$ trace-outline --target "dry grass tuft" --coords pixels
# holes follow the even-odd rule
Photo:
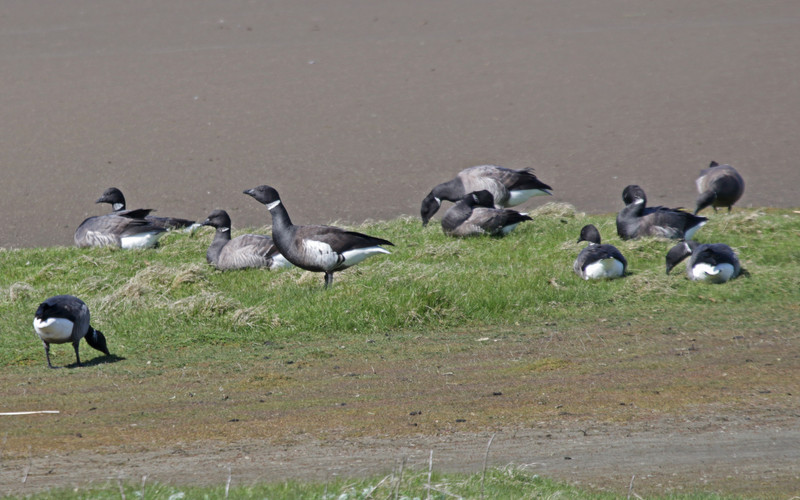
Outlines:
[[[571,204],[563,202],[549,202],[536,208],[527,213],[532,217],[546,217],[577,218],[581,218],[585,216],[585,213],[577,211],[575,207]]]
[[[34,287],[25,282],[14,282],[2,295],[2,301],[12,303],[21,300],[27,300],[31,298],[35,291]]]
[[[180,314],[184,314],[195,317],[212,317],[224,315],[230,311],[235,310],[239,307],[239,303],[217,292],[202,291],[199,293],[174,302],[169,305],[169,309]]]

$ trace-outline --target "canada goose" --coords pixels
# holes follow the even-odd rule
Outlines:
[[[262,185],[252,189],[245,190],[244,194],[251,196],[257,201],[266,205],[272,217],[272,235],[274,243],[286,259],[296,266],[306,270],[325,273],[325,288],[329,287],[333,281],[333,273],[347,268],[359,263],[368,257],[379,253],[390,254],[379,245],[394,245],[389,241],[336,227],[320,225],[293,225],[277,191],[270,186]]]
[[[601,238],[598,229],[590,223],[582,228],[577,242],[586,241],[590,243],[581,250],[573,264],[573,271],[585,280],[607,278],[615,278],[624,276],[627,268],[627,261],[620,251],[614,245],[601,244]]]
[[[738,276],[741,270],[739,259],[733,250],[727,245],[718,243],[712,244],[700,244],[691,240],[679,243],[669,250],[666,256],[666,269],[667,275],[680,262],[688,256],[691,256],[687,266],[687,275],[692,280],[704,281],[710,283],[723,283]]]
[[[246,234],[231,238],[231,220],[226,210],[214,210],[202,224],[204,226],[210,226],[216,229],[215,235],[206,255],[207,261],[218,269],[225,270],[264,267],[275,269],[291,265],[280,253],[269,236],[252,234]]]
[[[150,215],[145,217],[152,225],[169,230],[183,228],[192,229],[198,225],[195,221],[180,218],[168,217],[161,217]],[[113,213],[118,213],[126,210],[126,204],[124,196],[118,188],[114,187],[110,187],[104,191],[101,197],[96,200],[96,203],[107,203],[112,205]]]
[[[537,195],[550,195],[551,187],[538,180],[532,169],[515,170],[492,165],[483,165],[468,168],[459,172],[455,178],[449,181],[438,185],[426,196],[421,205],[421,215],[423,226],[427,225],[431,217],[439,210],[442,200],[457,202],[469,193],[482,190],[487,190],[494,196],[494,206],[498,208],[509,207],[518,205]]]
[[[47,299],[39,305],[34,317],[33,324],[35,330],[44,345],[48,367],[55,368],[50,362],[50,344],[72,343],[75,351],[77,365],[81,366],[79,354],[79,342],[83,337],[91,347],[110,356],[106,343],[106,340],[102,333],[91,326],[89,309],[81,299],[71,295],[57,295]]]
[[[165,229],[155,226],[144,218],[149,214],[150,209],[137,209],[118,212],[105,215],[89,217],[82,222],[76,230],[74,236],[74,241],[78,247],[89,247],[116,246],[124,249],[147,248],[155,246],[161,236],[165,233]]]
[[[661,206],[653,207],[646,207],[647,198],[643,189],[637,185],[629,185],[623,191],[623,200],[626,205],[618,214],[616,220],[617,232],[622,239],[633,239],[645,236],[653,236],[674,239],[691,239],[695,232],[707,222],[707,218],[694,215],[679,208],[674,209]]]
[[[713,160],[707,169],[702,170],[696,181],[697,189],[700,194],[694,214],[711,205],[716,212],[718,207],[727,207],[729,213],[733,205],[742,196],[744,189],[744,181],[738,172],[731,165],[720,165]]]
[[[494,209],[494,198],[488,190],[482,190],[468,194],[447,210],[441,222],[442,229],[445,234],[452,236],[467,236],[487,234],[494,236],[501,236],[509,233],[521,222],[532,220],[529,216],[511,209]]]

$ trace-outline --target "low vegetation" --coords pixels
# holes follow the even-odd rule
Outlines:
[[[704,285],[687,281],[682,264],[666,276],[664,256],[674,242],[658,239],[620,242],[611,216],[587,216],[566,205],[548,204],[530,213],[535,218],[504,238],[449,239],[434,222],[425,228],[412,217],[354,228],[396,243],[391,255],[375,257],[337,275],[332,289],[323,290],[323,276],[298,270],[216,272],[203,259],[213,231],[168,234],[154,251],[68,248],[0,249],[0,315],[3,319],[1,411],[61,410],[47,422],[5,418],[0,436],[3,456],[14,457],[108,446],[134,446],[149,450],[171,443],[255,437],[288,443],[307,433],[322,438],[406,435],[461,430],[478,432],[551,420],[636,423],[690,412],[711,414],[725,407],[787,407],[799,384],[785,372],[800,368],[799,356],[786,354],[797,343],[800,307],[800,215],[790,210],[744,209],[716,213],[695,238],[700,242],[726,242],[739,253],[746,274],[724,285]],[[43,348],[31,325],[34,310],[43,298],[62,293],[78,295],[90,306],[93,326],[105,333],[112,356],[107,358],[82,343],[83,369],[46,370]],[[572,261],[584,244],[575,244],[581,226],[594,222],[607,243],[615,244],[629,260],[629,276],[615,281],[584,282],[572,273]],[[519,469],[490,469],[487,477],[540,482]],[[71,346],[52,347],[53,365],[70,365],[75,361]],[[347,483],[294,485],[314,490],[307,495],[320,498],[326,487],[343,495]],[[275,497],[267,485],[238,493],[237,498]],[[446,476],[448,488],[477,481],[475,476]],[[353,482],[353,495],[338,498],[368,498],[361,492],[375,482]],[[119,498],[118,485],[110,485],[109,498]],[[407,497],[426,497],[420,490],[408,490]],[[181,489],[152,485],[176,495]],[[487,497],[518,497],[512,492]]]

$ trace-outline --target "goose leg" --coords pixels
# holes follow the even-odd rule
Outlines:
[[[50,346],[47,342],[43,342],[45,350],[47,363],[49,368],[53,369],[57,368],[52,365],[50,359]]]
[[[78,342],[74,342],[73,345],[75,352],[76,358],[76,362],[77,366],[81,366],[81,363],[79,355],[79,344]]]
[[[325,283],[324,287],[327,289],[328,288],[332,285],[333,279],[333,273],[331,272],[326,272],[325,275]]]

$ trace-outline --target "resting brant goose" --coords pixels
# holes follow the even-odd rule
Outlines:
[[[204,226],[210,226],[216,229],[215,235],[206,255],[207,261],[219,270],[227,270],[265,267],[273,269],[292,266],[280,253],[270,237],[265,235],[246,234],[231,238],[231,220],[226,210],[214,210],[202,224]]]
[[[150,209],[135,209],[116,212],[110,214],[90,217],[84,220],[75,231],[74,242],[79,247],[91,247],[116,246],[124,249],[147,248],[155,246],[159,238],[166,232],[164,228],[155,226],[145,218],[149,213]]]
[[[661,206],[653,207],[646,207],[647,198],[643,189],[637,185],[629,185],[623,191],[622,198],[626,205],[618,214],[616,220],[617,231],[620,237],[625,240],[639,238],[645,236],[653,236],[674,239],[691,239],[695,232],[707,222],[707,218],[694,215],[679,208],[675,209]]]
[[[445,234],[452,236],[470,236],[487,234],[493,236],[502,236],[508,234],[521,222],[532,220],[529,216],[511,209],[494,209],[494,197],[487,189],[468,194],[447,210],[441,222],[442,229]]]
[[[573,265],[573,271],[585,280],[607,278],[611,279],[624,276],[627,268],[627,261],[620,251],[614,245],[601,244],[601,238],[598,229],[590,223],[582,228],[577,242],[585,241],[589,243],[578,255]]]
[[[71,295],[59,295],[48,298],[40,304],[35,314],[33,322],[34,329],[44,345],[48,367],[55,368],[50,362],[50,344],[72,343],[75,351],[77,365],[81,366],[79,354],[79,342],[83,337],[91,347],[106,354],[110,355],[105,338],[102,333],[91,326],[89,309],[81,299]]]
[[[438,185],[426,196],[421,205],[421,215],[423,226],[427,225],[431,217],[439,210],[442,200],[457,202],[469,193],[482,190],[487,190],[494,196],[494,206],[498,208],[509,207],[518,205],[537,195],[550,195],[551,187],[538,180],[532,169],[515,170],[493,165],[482,165],[468,168],[459,172],[454,179]]]
[[[697,200],[695,214],[707,207],[712,206],[716,212],[718,207],[727,207],[730,213],[733,204],[737,202],[744,192],[744,181],[739,173],[731,165],[720,165],[713,160],[707,169],[702,170],[696,181],[696,185],[700,195]]]
[[[263,185],[243,192],[267,207],[272,217],[272,236],[275,244],[282,255],[292,264],[306,270],[325,273],[325,289],[333,283],[333,273],[355,265],[367,258],[378,253],[388,254],[391,253],[379,245],[394,245],[389,241],[336,227],[320,225],[293,225],[277,191],[270,186]]]
[[[195,221],[186,219],[170,217],[161,217],[149,215],[145,218],[155,226],[169,230],[174,229],[193,229],[199,225]],[[113,213],[118,213],[126,210],[126,204],[124,196],[118,188],[114,187],[110,187],[104,191],[101,197],[96,200],[96,203],[107,203],[112,205]]]
[[[666,269],[667,275],[680,262],[688,256],[691,256],[687,266],[687,275],[691,280],[704,281],[708,283],[724,283],[730,279],[739,276],[741,269],[740,263],[736,254],[728,245],[719,243],[711,244],[701,244],[690,240],[679,243],[669,250],[666,256]]]

